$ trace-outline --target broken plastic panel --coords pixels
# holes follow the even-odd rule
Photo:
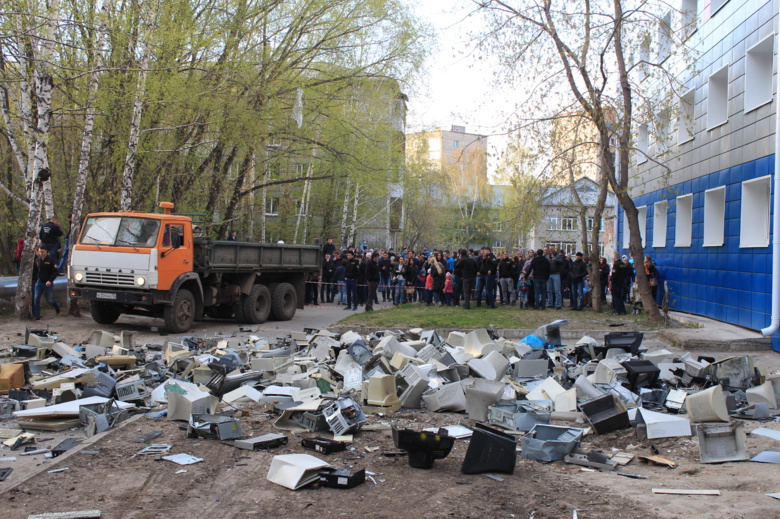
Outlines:
[[[743,461],[749,459],[746,441],[747,440],[743,422],[736,420],[726,424],[720,423],[703,423],[697,425],[701,463],[718,463],[732,461]]]
[[[622,363],[622,365],[626,370],[626,375],[629,383],[629,387],[632,391],[636,391],[642,388],[655,386],[660,374],[660,369],[652,362],[648,360],[631,359]]]
[[[512,474],[515,467],[517,455],[517,438],[501,431],[478,423],[474,427],[467,451],[460,471],[465,474],[476,474],[488,472],[495,472]]]
[[[531,459],[543,462],[549,462],[562,459],[577,448],[583,437],[583,429],[539,424],[532,429],[522,438],[522,458]]]
[[[621,399],[612,394],[607,394],[579,405],[580,409],[585,416],[587,420],[598,434],[604,434],[608,432],[629,426],[629,421],[627,409],[625,405]]]

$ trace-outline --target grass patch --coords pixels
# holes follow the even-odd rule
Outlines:
[[[489,309],[484,306],[478,308],[473,306],[469,311],[459,307],[430,307],[417,303],[411,303],[385,309],[380,305],[381,310],[370,313],[363,312],[350,315],[338,322],[344,325],[390,328],[410,328],[414,327],[456,329],[492,328],[501,329],[533,329],[557,319],[568,319],[570,329],[578,329],[628,331],[645,331],[656,330],[664,327],[663,322],[651,322],[644,314],[616,316],[610,312],[596,313],[589,309],[579,312],[570,311],[566,308],[562,310],[521,310],[516,307],[500,306],[495,309]]]

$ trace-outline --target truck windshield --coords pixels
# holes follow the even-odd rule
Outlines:
[[[159,220],[146,218],[130,217],[100,216],[102,217],[88,217],[80,240],[81,244],[92,245],[146,247],[155,247],[160,226]]]

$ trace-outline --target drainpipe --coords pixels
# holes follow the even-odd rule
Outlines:
[[[780,59],[778,63],[777,84],[778,88],[775,101],[776,109],[776,140],[775,153],[773,219],[772,231],[773,235],[772,262],[773,266],[772,275],[772,312],[770,326],[761,330],[764,337],[772,336],[772,349],[780,352],[780,335],[776,335],[780,327],[780,105],[778,101],[780,96]]]

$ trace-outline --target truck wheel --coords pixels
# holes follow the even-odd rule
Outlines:
[[[281,283],[277,285],[272,293],[272,312],[274,320],[285,321],[292,319],[295,313],[297,306],[297,294],[293,286],[288,283]]]
[[[193,323],[195,318],[196,306],[194,297],[190,291],[186,289],[180,289],[177,293],[171,306],[165,306],[163,314],[166,329],[170,332],[177,333],[181,333],[189,330]]]
[[[267,321],[271,310],[271,293],[265,285],[257,284],[253,286],[249,296],[242,298],[243,308],[243,314],[245,321],[251,324],[261,324]]]
[[[94,321],[100,324],[113,324],[119,317],[122,314],[115,304],[95,301],[90,301],[90,312]]]

